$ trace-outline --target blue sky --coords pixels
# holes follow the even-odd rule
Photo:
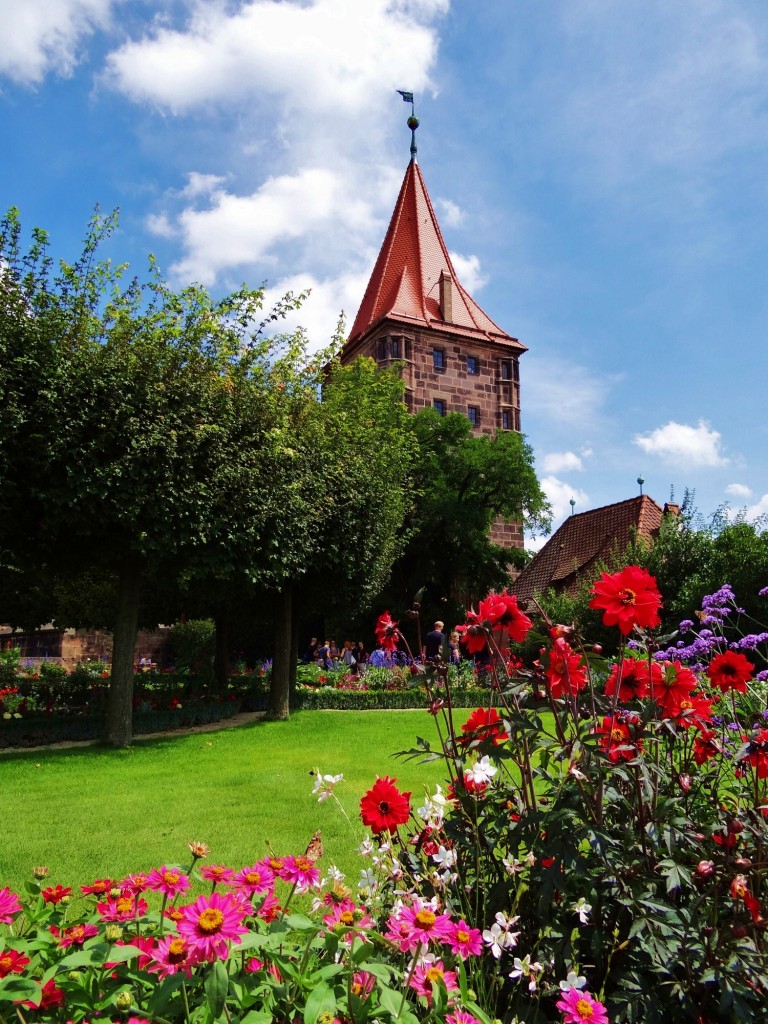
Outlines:
[[[763,407],[768,357],[768,20],[763,0],[285,0],[157,0],[0,0],[0,113],[3,123],[0,192],[3,207],[19,206],[24,226],[48,229],[57,255],[74,257],[95,203],[122,211],[110,253],[141,268],[152,251],[174,284],[200,280],[218,294],[242,283],[267,284],[270,296],[311,286],[313,294],[298,318],[318,346],[329,339],[341,309],[353,320],[408,162],[407,108],[394,90],[414,90],[420,122],[418,158],[461,279],[493,319],[530,348],[521,363],[523,429],[535,451],[537,470],[560,521],[575,498],[577,512],[636,495],[638,474],[658,503],[695,489],[697,507],[707,516],[725,501],[751,518],[768,512],[768,427]]]

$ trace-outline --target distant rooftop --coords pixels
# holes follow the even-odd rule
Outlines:
[[[613,552],[624,550],[633,538],[651,540],[656,539],[664,514],[679,514],[679,506],[669,504],[662,508],[646,494],[620,502],[569,516],[523,570],[509,589],[519,598],[529,599],[551,588],[559,592],[570,593],[602,561],[607,561]]]

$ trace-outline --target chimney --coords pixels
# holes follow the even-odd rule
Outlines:
[[[675,503],[667,502],[664,506],[663,512],[665,516],[680,516],[681,512],[680,505]]]
[[[442,270],[439,281],[439,301],[442,319],[446,323],[452,323],[452,292],[453,284],[451,276],[446,270]]]

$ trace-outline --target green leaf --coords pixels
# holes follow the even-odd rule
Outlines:
[[[307,931],[316,931],[317,927],[316,923],[312,921],[304,915],[296,914],[292,914],[284,917],[284,922],[290,930]]]
[[[42,990],[40,985],[31,979],[12,975],[0,980],[0,1000],[4,999],[16,1001],[17,1000],[29,1000],[38,1002],[41,997]]]
[[[312,989],[307,999],[304,1011],[304,1024],[315,1024],[320,1014],[325,1013],[334,1014],[337,1006],[336,998],[332,989],[327,984],[320,984]]]
[[[213,1019],[217,1020],[223,1012],[229,985],[229,978],[225,964],[221,961],[215,961],[211,966],[205,978],[204,986],[207,1000]]]
[[[148,1004],[148,1014],[151,1018],[155,1016],[162,1016],[175,994],[182,986],[184,982],[184,975],[181,973],[177,973],[166,978],[158,985],[154,989]]]

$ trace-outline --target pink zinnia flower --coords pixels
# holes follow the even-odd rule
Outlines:
[[[141,873],[130,874],[117,885],[120,890],[135,895],[145,891],[148,887],[148,878],[146,874]]]
[[[200,867],[199,872],[202,878],[213,883],[213,885],[225,885],[231,883],[234,877],[234,873],[233,869],[220,865],[215,865],[205,865]]]
[[[557,1008],[563,1013],[563,1024],[608,1024],[608,1018],[606,1009],[603,1004],[593,998],[589,992],[571,988],[556,1004]]]
[[[352,994],[364,1001],[369,997],[375,985],[375,976],[365,971],[359,971],[354,974],[350,989]]]
[[[426,999],[428,1005],[431,1005],[433,992],[431,988],[433,984],[442,982],[449,991],[458,989],[458,982],[456,973],[445,969],[442,960],[438,960],[431,962],[427,961],[422,964],[418,964],[413,971],[409,984],[418,994]]]
[[[160,940],[152,953],[152,961],[148,968],[152,973],[156,973],[161,979],[181,971],[188,977],[191,977],[193,963],[197,962],[186,939],[178,935],[170,934]]]
[[[13,950],[0,950],[0,979],[12,974],[19,974],[23,973],[25,967],[30,963],[30,959],[20,952]]]
[[[51,926],[50,931],[57,939],[59,947],[63,949],[73,946],[81,947],[87,939],[91,938],[98,935],[98,928],[91,924],[78,924],[60,931],[56,926]]]
[[[471,955],[479,955],[482,950],[482,935],[480,930],[473,928],[462,919],[452,925],[452,930],[445,941],[453,953],[459,955],[464,959]]]
[[[114,888],[118,887],[123,888],[127,887],[124,882],[119,886],[118,883],[108,878],[95,880],[91,885],[81,886],[81,892],[85,895],[92,894],[101,896],[109,893]]]
[[[273,893],[267,893],[264,897],[256,911],[257,916],[261,918],[268,923],[276,919],[281,910],[279,901]]]
[[[41,893],[45,903],[57,904],[70,895],[72,891],[72,887],[65,887],[58,884],[56,886],[48,887],[42,890]]]
[[[480,1024],[479,1020],[471,1014],[463,1010],[458,1010],[454,1013],[446,1016],[446,1024]]]
[[[248,894],[249,896],[271,892],[274,885],[274,873],[267,863],[263,861],[257,863],[250,867],[244,868],[233,877],[232,882],[233,887]]]
[[[279,877],[290,884],[296,886],[298,892],[306,889],[318,887],[320,883],[320,872],[313,861],[303,855],[295,857],[289,857],[285,859],[282,869],[279,873]]]
[[[22,910],[22,906],[16,894],[11,891],[8,886],[0,890],[0,923],[4,924],[8,924],[12,923],[14,916]]]
[[[187,938],[195,957],[204,960],[226,959],[228,953],[227,942],[237,942],[248,930],[241,924],[245,914],[242,907],[227,894],[212,893],[209,897],[201,896],[193,904],[182,908],[183,917],[178,924],[179,934]]]
[[[106,922],[125,922],[146,914],[148,910],[148,904],[142,899],[126,894],[122,894],[116,898],[109,898],[106,903],[98,903],[96,908],[102,920]]]
[[[323,916],[323,922],[332,930],[341,932],[353,928],[362,930],[347,934],[348,939],[352,936],[365,940],[365,929],[370,929],[374,927],[373,920],[364,908],[357,908],[352,900],[346,899],[342,903],[334,905],[331,912]]]
[[[163,893],[168,898],[173,899],[187,891],[190,886],[189,876],[178,870],[164,865],[158,869],[153,869],[146,877],[146,884],[149,889]]]
[[[420,901],[415,901],[411,906],[403,907],[400,911],[397,919],[398,931],[402,937],[400,944],[402,951],[411,951],[421,944],[426,944],[432,941],[441,942],[446,941],[453,930],[453,925],[448,915],[435,913],[429,905],[424,904]]]

